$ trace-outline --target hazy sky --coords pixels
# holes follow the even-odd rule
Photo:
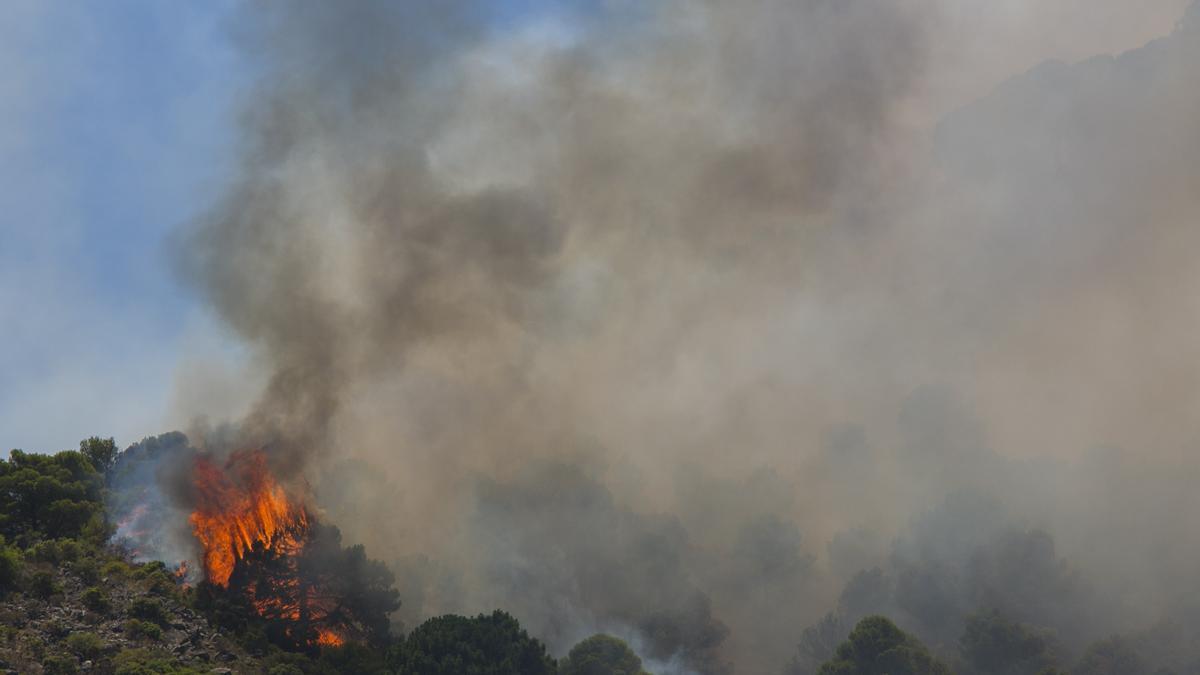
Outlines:
[[[172,272],[168,246],[170,234],[205,208],[228,176],[238,97],[252,77],[229,42],[231,0],[196,3],[158,3],[145,0],[81,3],[11,0],[0,4],[0,447],[47,451],[71,447],[88,434],[114,435],[122,445],[177,424],[178,400],[191,394],[176,390],[179,368],[236,368],[236,347]],[[971,0],[948,4],[945,48],[954,49],[954,36],[971,36],[964,63],[949,63],[931,75],[931,99],[948,108],[987,93],[995,84],[1048,58],[1079,59],[1091,54],[1122,51],[1169,32],[1188,1],[1018,0],[1000,3]],[[542,0],[506,0],[494,3],[496,29],[507,30],[545,12]]]

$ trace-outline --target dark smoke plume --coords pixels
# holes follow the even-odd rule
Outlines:
[[[509,609],[557,654],[597,630],[627,637],[655,672],[778,672],[807,637],[814,653],[854,615],[886,610],[937,649],[951,649],[962,618],[995,608],[1014,620],[1057,631],[1068,650],[1113,630],[1147,629],[1170,614],[1200,555],[1193,519],[1200,507],[1184,476],[1195,475],[1200,328],[1195,304],[1200,145],[1196,9],[1167,37],[1124,55],[1041,66],[952,113],[946,88],[972,77],[967,4],[922,0],[766,0],[752,3],[615,1],[511,25],[474,2],[253,3],[235,17],[235,35],[260,78],[245,104],[239,169],[224,197],[179,240],[186,273],[250,350],[263,379],[255,406],[219,434],[200,424],[192,440],[203,447],[269,446],[280,468],[306,480],[347,538],[395,561],[406,626],[431,614]]]

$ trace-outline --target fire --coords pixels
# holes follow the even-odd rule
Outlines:
[[[348,629],[342,610],[342,598],[330,589],[330,579],[304,566],[305,558],[321,528],[302,501],[295,498],[273,477],[264,451],[235,451],[222,466],[206,456],[196,457],[193,468],[194,508],[188,519],[194,535],[203,548],[201,566],[208,582],[246,598],[260,617],[286,625],[284,632],[295,644],[328,648],[346,643]]]
[[[275,480],[269,470],[265,454],[260,451],[242,451],[233,453],[221,468],[208,457],[196,457],[193,479],[197,503],[189,519],[193,533],[203,548],[202,564],[206,578],[212,583],[226,588],[237,563],[257,546],[287,555],[302,548],[310,520],[307,510],[300,504],[289,500],[287,493]]]
[[[336,647],[344,644],[344,640],[340,635],[328,630],[320,630],[316,642],[320,647]]]

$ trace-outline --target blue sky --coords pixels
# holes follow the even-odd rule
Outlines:
[[[10,0],[0,4],[0,449],[50,451],[71,447],[88,434],[113,435],[122,445],[181,423],[174,414],[176,373],[185,355],[236,350],[236,345],[172,271],[168,243],[171,234],[202,211],[228,178],[235,138],[235,108],[250,84],[247,70],[228,38],[234,0],[208,0],[196,3],[117,0],[93,3]],[[556,4],[540,0],[506,0],[492,4],[495,25],[506,25]]]
[[[182,3],[129,2],[63,3],[17,0],[0,4],[0,369],[0,447],[50,451],[72,446],[86,434],[116,435],[122,443],[156,431],[169,415],[173,376],[182,349],[192,344],[225,340],[173,273],[165,242],[172,231],[199,212],[227,177],[232,140],[231,105],[247,82],[225,37],[226,2]]]

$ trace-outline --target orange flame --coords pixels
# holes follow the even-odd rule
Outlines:
[[[320,630],[316,642],[320,647],[336,647],[344,644],[344,639],[338,634],[328,630]]]
[[[304,534],[309,526],[309,516],[303,506],[290,501],[284,489],[275,480],[268,469],[266,457],[262,451],[239,451],[230,456],[222,469],[208,457],[197,457],[193,474],[193,483],[196,495],[196,506],[189,518],[193,533],[202,546],[205,577],[212,583],[226,588],[236,563],[257,545],[287,553],[302,548]]]

